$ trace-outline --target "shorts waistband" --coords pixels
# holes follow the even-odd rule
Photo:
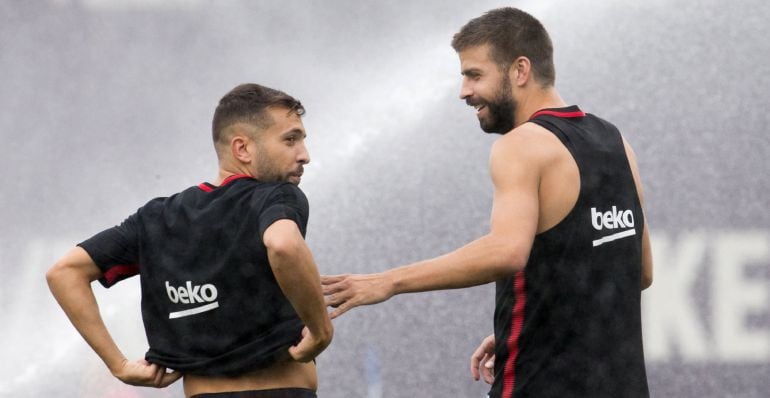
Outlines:
[[[208,393],[196,394],[190,398],[317,398],[316,392],[312,390],[303,388],[279,388],[277,389],[255,390],[231,392]]]

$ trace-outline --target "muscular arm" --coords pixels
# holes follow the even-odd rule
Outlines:
[[[653,276],[653,264],[648,224],[646,215],[645,214],[642,239],[642,266],[641,289],[644,290],[652,284]],[[624,139],[624,144],[629,163],[635,183],[643,213],[644,215],[644,195],[635,154],[629,143]]]
[[[536,230],[538,214],[538,192],[539,174],[532,154],[522,154],[520,140],[507,140],[501,139],[495,143],[490,158],[490,172],[494,187],[493,203],[490,222],[490,233],[458,249],[443,256],[387,271],[383,274],[392,281],[394,294],[467,287],[487,283],[512,274],[523,269],[526,263]]]
[[[77,330],[115,376],[127,384],[160,387],[168,386],[182,376],[178,372],[166,373],[165,369],[143,361],[129,362],[117,346],[108,331],[101,317],[97,303],[90,284],[103,274],[83,248],[76,247],[63,256],[45,275],[50,289],[55,298]]]
[[[482,237],[456,250],[442,256],[389,270],[380,274],[366,275],[346,275],[323,277],[324,291],[327,296],[327,304],[338,308],[331,313],[333,318],[356,306],[378,303],[396,294],[467,287],[487,283],[512,274],[523,269],[527,261],[536,230],[538,218],[538,190],[541,163],[538,151],[531,148],[531,136],[514,134],[502,138],[495,143],[490,158],[490,171],[494,187],[494,198],[489,233]]]
[[[301,343],[296,347],[292,347],[290,352],[295,359],[303,361],[311,360],[327,347],[331,341],[333,333],[333,328],[326,309],[321,289],[320,277],[311,253],[304,240],[296,223],[287,219],[282,219],[275,222],[266,229],[263,236],[263,241],[267,249],[269,261],[274,274],[279,285],[299,316],[306,325],[306,330]]]

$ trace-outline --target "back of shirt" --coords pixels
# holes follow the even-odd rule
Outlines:
[[[547,129],[557,136],[570,152],[578,166],[580,177],[580,193],[572,211],[555,227],[536,235],[527,265],[523,271],[497,282],[495,321],[496,348],[495,379],[489,397],[647,397],[648,393],[642,345],[640,304],[641,292],[641,242],[644,223],[641,206],[621,136],[613,125],[593,115],[585,114],[576,107],[539,111],[530,121]]]
[[[119,226],[105,231],[80,244],[91,256],[105,274],[101,281],[107,287],[130,275],[132,269],[140,273],[142,293],[142,314],[149,345],[146,360],[160,365],[193,374],[235,374],[270,365],[287,354],[288,346],[298,342],[303,324],[275,280],[262,239],[263,232],[275,221],[286,218],[294,220],[304,236],[308,215],[307,200],[295,185],[266,183],[239,176],[227,180],[218,188],[205,183],[169,197],[152,200]]]

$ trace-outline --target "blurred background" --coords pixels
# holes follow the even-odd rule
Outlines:
[[[308,239],[322,273],[377,272],[451,250],[487,232],[492,189],[487,170],[488,151],[495,137],[481,133],[473,110],[459,100],[459,61],[449,44],[453,34],[468,20],[503,4],[520,7],[542,20],[554,42],[558,89],[565,100],[615,123],[635,148],[646,190],[646,210],[653,238],[656,281],[643,293],[645,350],[651,394],[656,397],[766,397],[770,388],[770,143],[766,129],[770,121],[770,4],[761,0],[537,1],[285,1],[38,0],[0,2],[0,162],[2,185],[0,196],[0,397],[182,397],[181,382],[162,391],[124,386],[112,376],[74,330],[49,293],[43,277],[48,267],[74,244],[120,221],[152,197],[168,195],[216,176],[216,160],[210,140],[210,121],[218,99],[238,83],[255,81],[298,97],[308,109],[304,120],[312,159],[301,185],[312,203]],[[321,398],[485,397],[487,386],[470,378],[467,359],[483,337],[491,333],[494,285],[469,289],[400,296],[378,306],[355,309],[336,321],[334,344],[318,359]],[[128,358],[142,358],[147,347],[140,318],[138,277],[108,289],[94,285],[105,321]]]

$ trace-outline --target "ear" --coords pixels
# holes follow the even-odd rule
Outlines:
[[[509,72],[509,77],[511,82],[517,86],[523,86],[529,81],[532,74],[531,71],[531,64],[530,60],[526,57],[520,56],[512,63]]]
[[[253,156],[248,145],[250,141],[241,131],[237,131],[232,137],[230,141],[230,150],[233,158],[243,163],[250,164],[253,160]]]

